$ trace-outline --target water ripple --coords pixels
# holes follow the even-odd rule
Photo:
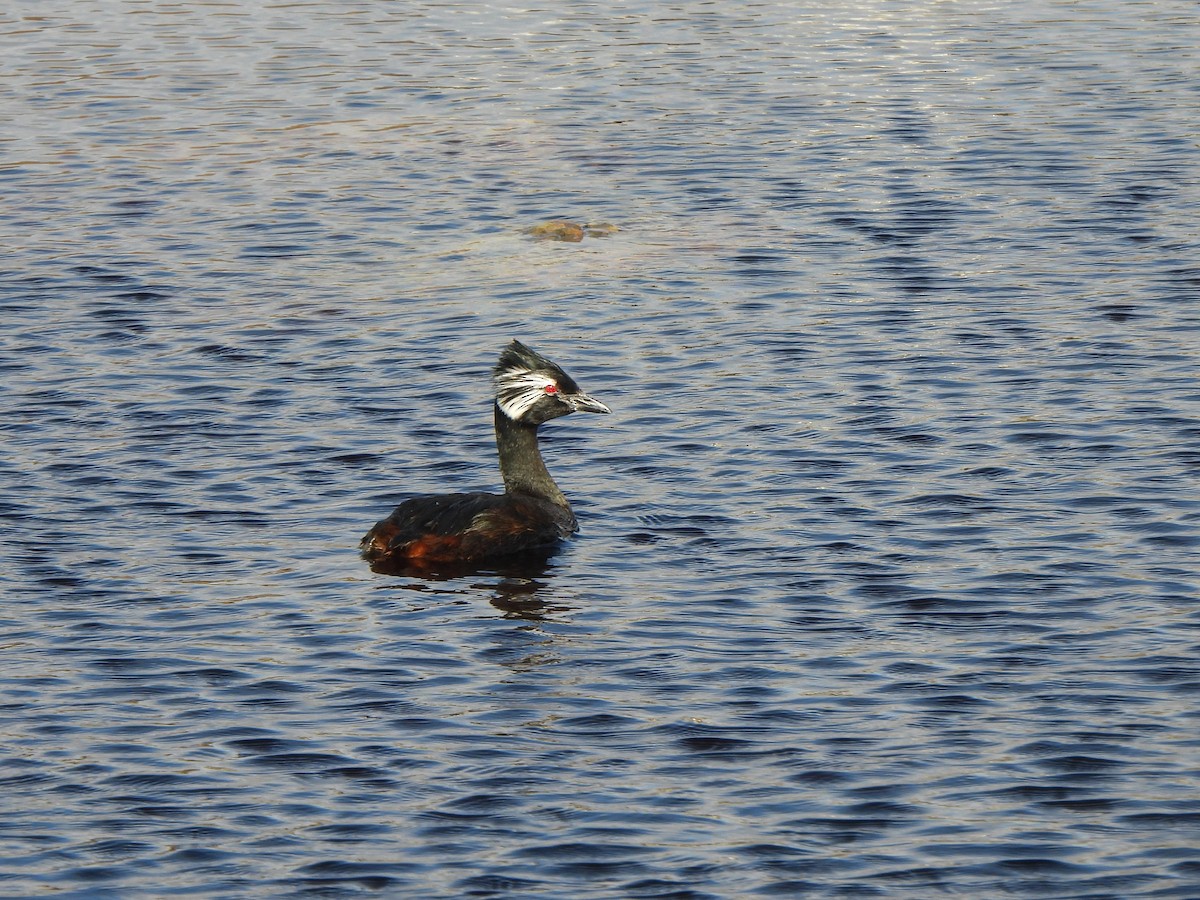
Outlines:
[[[0,583],[5,587],[0,776],[11,809],[0,826],[5,890],[14,896],[222,896],[619,897],[897,896],[1193,898],[1196,894],[1195,633],[1200,506],[1187,489],[1198,470],[1196,149],[1190,51],[1200,39],[1193,16],[1169,2],[943,9],[935,19],[886,5],[800,9],[793,5],[492,9],[449,4],[152,8],[95,0],[34,18],[0,14],[11,78],[5,80],[0,349]],[[543,429],[547,457],[580,516],[581,536],[545,563],[467,572],[371,574],[354,552],[362,531],[405,495],[496,487],[487,377],[497,347],[514,336],[545,350],[616,411],[602,423],[560,422]],[[576,244],[529,241],[528,226],[563,217],[620,228]]]

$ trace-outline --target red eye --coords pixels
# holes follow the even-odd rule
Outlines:
[[[558,386],[553,383],[549,383],[544,388],[544,393],[552,395],[558,393]]]

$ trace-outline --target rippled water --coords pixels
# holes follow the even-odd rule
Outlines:
[[[913,897],[1200,898],[1200,617],[1197,613],[1200,450],[1200,161],[1196,8],[1184,2],[751,4],[168,3],[12,3],[0,15],[7,79],[0,83],[0,340],[2,582],[0,704],[0,894],[13,897],[336,896],[571,898]],[[496,487],[486,370],[511,336],[556,358],[615,415],[554,422],[544,430],[549,465],[577,506],[583,533],[544,568],[431,580],[373,575],[355,553],[362,532],[408,494]],[[531,241],[522,230],[557,216],[619,225],[619,233],[574,244]]]

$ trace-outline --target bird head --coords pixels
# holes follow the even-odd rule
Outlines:
[[[567,373],[557,365],[514,339],[502,352],[493,371],[496,402],[501,411],[512,420],[522,424],[539,425],[551,419],[577,412],[610,413],[609,407],[585,394]]]

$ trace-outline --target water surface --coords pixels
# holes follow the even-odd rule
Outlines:
[[[1200,898],[1197,618],[1200,456],[1197,21],[1191,4],[1162,2],[980,5],[635,3],[538,7],[444,3],[91,3],[18,4],[0,15],[8,77],[0,87],[0,306],[0,508],[3,672],[0,676],[0,893],[14,897],[852,897]],[[577,507],[582,535],[549,563],[432,580],[374,575],[355,554],[360,534],[406,495],[496,488],[487,370],[512,336],[558,360],[615,415],[561,420],[544,428],[548,464]],[[530,241],[522,229],[558,217],[618,224],[619,233],[574,244]]]

